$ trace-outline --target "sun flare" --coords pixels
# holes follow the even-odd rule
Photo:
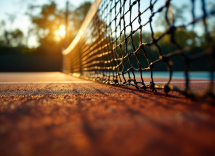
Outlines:
[[[55,35],[58,36],[64,37],[66,33],[65,28],[65,26],[64,25],[60,25],[59,28],[60,29],[55,31]]]

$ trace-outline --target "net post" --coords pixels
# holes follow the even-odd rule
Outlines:
[[[68,23],[69,9],[69,1],[66,2],[66,6],[65,19],[65,33],[66,31],[65,36],[65,50],[67,48],[68,44]],[[63,48],[63,50],[64,50],[64,49]]]

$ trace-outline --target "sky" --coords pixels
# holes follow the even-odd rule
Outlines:
[[[19,28],[26,36],[28,28],[31,24],[31,22],[28,16],[26,15],[25,14],[27,10],[27,8],[29,4],[38,5],[48,4],[50,1],[51,0],[0,0],[0,22],[4,20],[6,23],[6,25],[7,29],[12,30]],[[93,0],[68,0],[71,6],[72,7],[77,7],[83,3],[87,1],[89,1],[93,2]],[[55,0],[59,9],[64,9],[66,5],[66,2],[67,0]],[[29,41],[30,43],[28,44],[32,47],[34,47],[38,46],[38,45],[36,37],[32,36]],[[8,20],[8,16],[10,16],[11,15],[15,15],[15,18],[13,24]]]

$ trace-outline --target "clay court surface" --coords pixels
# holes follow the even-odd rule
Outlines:
[[[200,99],[194,100],[188,99],[176,92],[171,92],[168,97],[161,91],[154,93],[150,91],[139,91],[133,88],[125,88],[87,81],[56,72],[57,73],[0,73],[0,155],[5,156],[9,155],[14,156],[28,156],[32,155],[39,156],[65,156],[80,155],[86,156],[90,155],[115,156],[155,156],[159,155],[164,156],[177,156],[181,155],[210,156],[215,155],[215,107],[212,105],[213,101],[209,101],[205,99]],[[196,91],[204,90],[208,86],[208,82],[203,80],[192,80],[192,88]],[[183,87],[183,80],[174,80],[173,84]],[[158,79],[157,82],[163,83],[164,80]]]

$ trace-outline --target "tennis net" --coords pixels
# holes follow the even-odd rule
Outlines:
[[[95,0],[90,9],[87,16],[76,37],[67,49],[63,51],[63,72],[70,73],[75,76],[108,84],[123,86],[133,86],[139,89],[149,89],[153,91],[160,89],[167,93],[170,91],[177,91],[189,97],[200,96],[204,96],[214,97],[213,89],[214,77],[215,49],[214,45],[215,41],[215,24],[214,26],[215,4],[213,1],[199,0],[182,1],[166,0],[99,0]],[[195,94],[190,90],[190,85],[189,70],[207,70],[210,74],[210,84],[208,90],[203,93]],[[185,76],[185,89],[180,89],[173,85],[170,85],[172,79],[172,75],[175,70],[183,72]],[[167,70],[169,74],[167,82],[163,85],[157,85],[152,74],[156,71]],[[150,81],[147,85],[144,75],[148,70],[150,73]]]

